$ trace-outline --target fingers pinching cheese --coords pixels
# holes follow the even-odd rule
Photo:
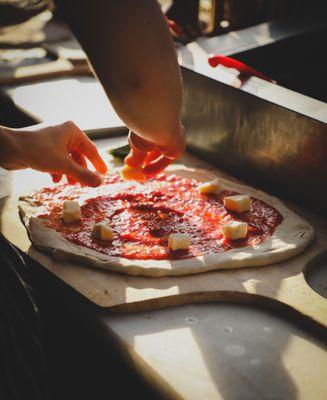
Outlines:
[[[80,206],[78,201],[74,200],[67,200],[63,202],[62,213],[62,218],[64,223],[70,223],[81,220],[82,217],[81,210]]]
[[[232,240],[245,238],[247,234],[248,225],[246,222],[236,221],[231,221],[226,224],[222,228],[224,236],[227,239]]]
[[[121,170],[120,173],[123,178],[127,180],[134,180],[139,181],[141,182],[146,180],[146,175],[143,173],[141,168],[134,168],[129,166],[125,164]]]
[[[96,239],[104,241],[111,241],[113,238],[113,231],[110,225],[109,221],[105,220],[95,224],[93,227],[92,236]]]
[[[169,235],[168,240],[168,246],[171,250],[175,251],[176,250],[185,250],[189,248],[190,244],[190,237],[188,234],[178,233],[174,233]]]
[[[224,197],[223,201],[225,208],[226,208],[237,213],[242,213],[250,210],[251,202],[250,197],[245,195],[235,195],[231,196],[228,196]]]
[[[214,180],[206,182],[203,183],[198,186],[200,193],[207,194],[214,194],[219,195],[224,189],[219,179],[214,179]]]

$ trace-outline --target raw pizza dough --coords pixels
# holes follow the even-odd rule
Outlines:
[[[290,210],[277,199],[261,191],[221,178],[222,183],[226,189],[239,192],[262,200],[277,209],[284,218],[281,224],[277,226],[273,234],[258,245],[235,248],[224,252],[178,260],[131,260],[126,258],[109,256],[88,248],[77,245],[65,239],[56,231],[43,225],[41,221],[34,216],[38,210],[38,205],[34,203],[32,195],[28,196],[21,196],[19,204],[20,216],[28,232],[31,242],[40,250],[48,253],[57,260],[72,261],[85,264],[89,266],[132,275],[147,276],[170,276],[202,273],[211,270],[266,266],[290,258],[302,252],[314,238],[314,232],[312,226]],[[208,181],[218,176],[211,171],[188,168],[182,165],[172,165],[165,171],[169,174],[174,174],[203,181]]]

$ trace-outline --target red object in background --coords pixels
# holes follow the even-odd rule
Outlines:
[[[173,35],[174,36],[178,38],[184,35],[184,31],[183,30],[175,21],[171,20],[166,17],[166,19],[168,26],[170,30]]]
[[[219,55],[210,55],[208,59],[209,64],[213,67],[216,67],[220,64],[224,66],[224,67],[231,68],[238,70],[241,74],[251,76],[255,76],[270,82],[275,83],[275,81],[274,81],[255,69],[241,62],[230,57]]]

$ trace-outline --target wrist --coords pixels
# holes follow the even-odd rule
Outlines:
[[[21,169],[26,167],[22,160],[21,153],[21,147],[19,143],[19,132],[14,129],[8,128],[0,125],[0,167],[10,170],[17,169]]]
[[[184,128],[180,120],[178,120],[175,124],[171,125],[170,129],[167,129],[164,133],[162,140],[162,147],[172,148],[177,147],[183,146],[184,142]]]
[[[184,140],[184,130],[183,126],[179,120],[169,124],[166,123],[165,126],[160,126],[160,130],[153,129],[150,134],[151,134],[151,141],[157,144],[161,148],[171,148]]]

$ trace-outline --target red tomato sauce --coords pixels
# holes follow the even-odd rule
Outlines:
[[[239,193],[224,190],[220,196],[199,193],[196,180],[170,175],[162,174],[143,183],[123,181],[118,174],[111,174],[106,177],[102,185],[96,189],[64,184],[42,190],[35,194],[34,198],[42,207],[38,216],[46,226],[54,229],[70,242],[98,251],[107,255],[135,259],[186,259],[191,257],[218,253],[237,247],[257,245],[273,233],[276,227],[282,222],[283,218],[275,208],[258,199],[251,198],[251,212],[236,214],[224,209],[223,200],[225,196]],[[83,220],[69,224],[63,223],[61,215],[63,200],[82,198],[88,196],[81,207]],[[248,233],[245,239],[230,241],[223,238],[222,226],[231,220],[244,221],[248,223]],[[92,229],[94,224],[105,219],[109,221],[114,233],[113,240],[109,242],[101,241],[92,237]],[[168,247],[168,237],[169,233],[185,233],[191,236],[191,244],[188,250],[171,251]]]

